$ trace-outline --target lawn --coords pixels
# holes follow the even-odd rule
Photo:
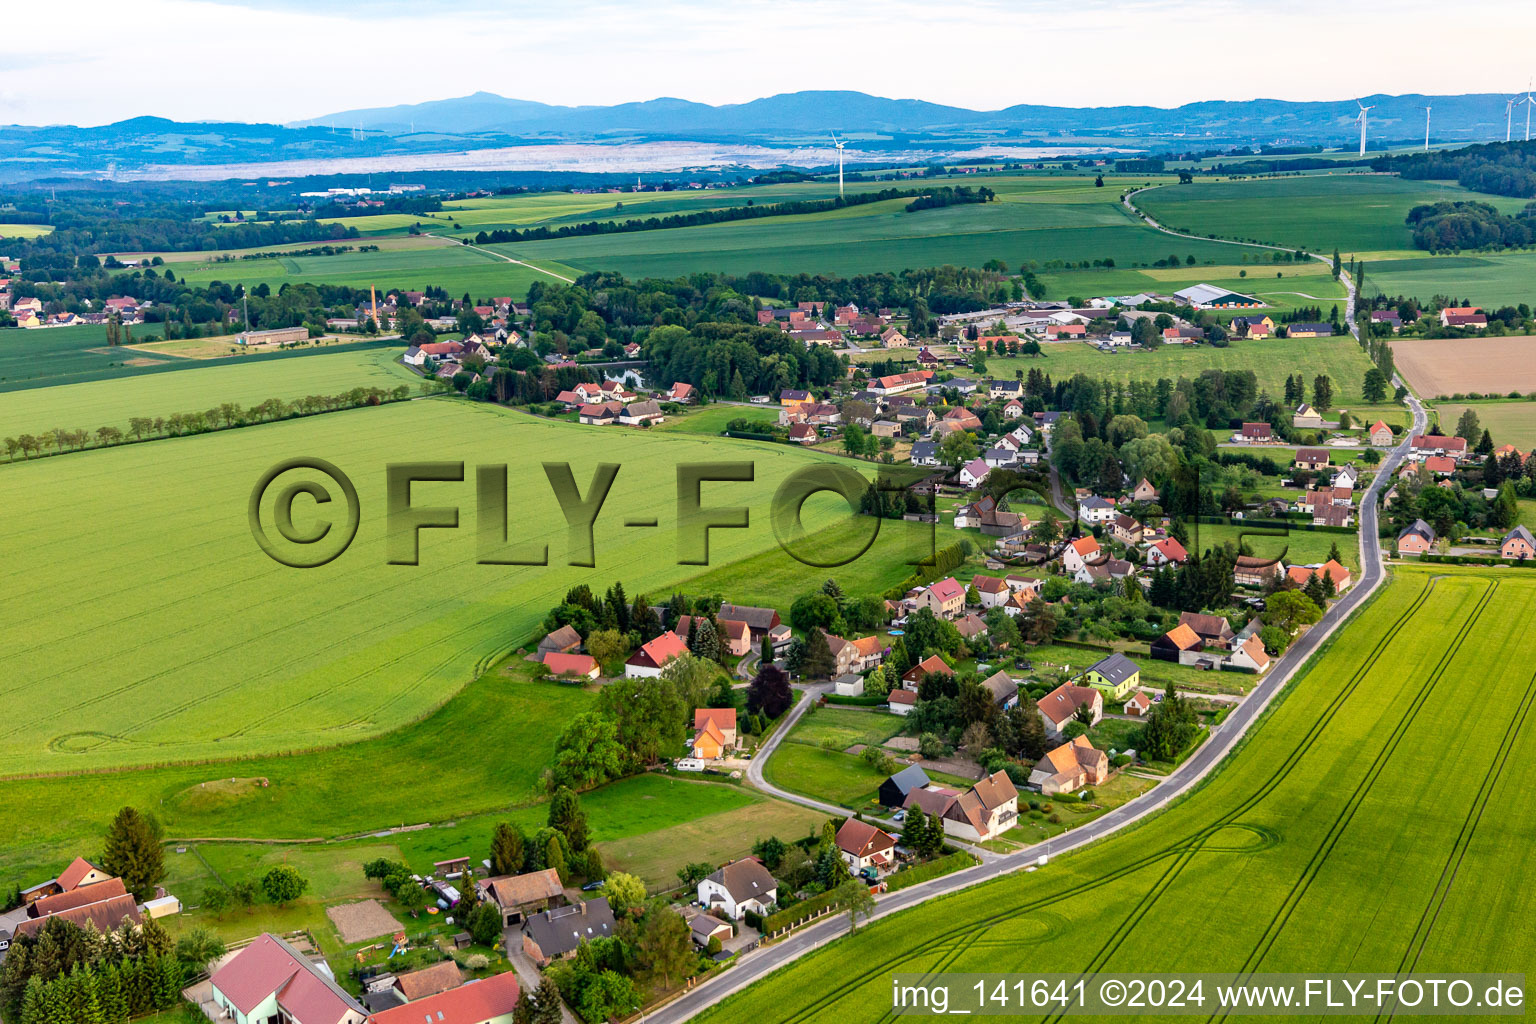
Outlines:
[[[1327,560],[1332,546],[1337,545],[1343,564],[1358,572],[1359,560],[1358,534],[1312,530],[1286,530],[1284,520],[1269,520],[1243,524],[1189,523],[1192,545],[1198,540],[1199,548],[1206,549],[1225,543],[1237,544],[1243,541],[1255,556],[1280,557],[1283,551],[1286,565],[1319,563]]]
[[[703,504],[748,508],[749,528],[710,530],[709,555],[722,583],[757,578],[785,590],[798,562],[781,553],[747,578],[734,564],[776,546],[768,510],[780,480],[819,457],[782,445],[735,441],[727,455],[715,439],[568,424],[463,401],[418,401],[0,466],[0,504],[12,515],[12,548],[0,575],[7,596],[30,612],[0,626],[8,664],[0,694],[15,707],[47,702],[49,715],[17,716],[0,729],[0,774],[70,771],[309,750],[376,736],[429,714],[500,655],[520,645],[572,584],[624,582],[629,593],[665,594],[702,570],[678,563],[676,465],[732,458],[755,465],[753,482],[704,484]],[[451,459],[472,465],[511,462],[509,477],[520,498],[511,541],[547,544],[551,567],[477,563],[473,482],[417,484],[414,502],[463,506],[462,530],[422,530],[420,566],[388,565],[385,464],[413,458]],[[265,556],[253,539],[246,506],[260,475],[281,458],[318,455],[348,473],[359,494],[361,528],[346,554],[318,569],[291,569]],[[597,569],[568,566],[567,525],[538,461],[572,458],[574,477],[585,491],[599,458],[623,465],[596,530]],[[850,520],[848,505],[839,497],[805,504],[805,523],[812,529]],[[668,535],[620,525],[632,516],[656,516]],[[866,557],[871,580],[900,579],[908,567],[884,568]],[[296,514],[302,530],[317,522],[316,505],[301,497]]]
[[[1042,345],[1042,357],[987,358],[986,363],[990,376],[1008,379],[1021,370],[1037,369],[1059,382],[1079,373],[1119,381],[1194,378],[1207,369],[1251,370],[1256,374],[1259,387],[1274,397],[1283,396],[1285,378],[1301,369],[1310,379],[1321,373],[1331,377],[1340,400],[1356,394],[1371,363],[1354,340],[1345,336],[1315,339],[1234,340],[1228,347],[1168,345],[1152,350],[1105,352],[1079,342],[1059,342]]]
[[[314,354],[306,357],[191,365],[181,372],[146,374],[119,379],[91,381],[13,392],[0,403],[0,437],[43,433],[55,427],[91,430],[106,425],[127,429],[129,417],[165,417],[175,413],[200,412],[231,401],[249,407],[273,397],[288,401],[310,395],[338,394],[359,387],[393,388],[403,383],[415,388],[419,378],[398,363],[399,348],[395,346]]]
[[[857,744],[878,745],[900,733],[905,722],[904,718],[880,710],[829,706],[825,708],[813,708],[804,715],[792,733],[794,741],[819,746],[834,744],[840,750]]]
[[[1523,924],[1536,912],[1536,891],[1526,884],[1520,858],[1536,825],[1536,802],[1530,783],[1536,736],[1530,727],[1532,626],[1536,626],[1536,578],[1521,573],[1464,572],[1436,566],[1434,572],[1406,569],[1333,642],[1225,765],[1189,796],[1140,824],[1026,874],[1012,874],[859,928],[701,1014],[697,1021],[837,1021],[877,1017],[890,1007],[890,976],[902,972],[1402,972],[1416,969],[1526,972],[1536,951],[1536,934]]]
[[[1131,658],[1140,668],[1140,682],[1142,686],[1161,689],[1170,681],[1180,688],[1210,692],[1242,694],[1251,688],[1255,677],[1243,673],[1207,671],[1166,661],[1152,659],[1146,644],[1122,640],[1111,647],[1084,648],[1059,643],[1027,647],[1024,652],[1034,667],[1033,674],[1037,679],[1053,673],[1046,681],[1054,684],[1054,672],[1065,671],[1074,677],[1116,649]]]
[[[781,744],[771,755],[764,774],[767,781],[780,788],[853,809],[861,808],[872,799],[881,782],[887,777],[856,756],[795,741],[789,741]]]
[[[755,841],[775,835],[789,842],[819,829],[826,815],[779,800],[760,799],[747,806],[599,843],[598,847],[609,870],[637,874],[653,892],[669,889],[677,885],[677,870],[686,864],[703,861],[716,864],[749,854]]]
[[[743,418],[776,423],[782,410],[778,404],[746,406],[714,403],[701,408],[692,408],[680,415],[669,416],[665,422],[655,428],[663,431],[715,436],[725,431],[730,421]]]

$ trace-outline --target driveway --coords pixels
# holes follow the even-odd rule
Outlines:
[[[537,967],[522,949],[522,931],[517,928],[509,928],[504,931],[504,944],[507,956],[522,988],[529,993],[536,993],[543,978]],[[561,1006],[563,1024],[581,1024],[562,999]]]

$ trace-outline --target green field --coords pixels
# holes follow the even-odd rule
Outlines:
[[[217,281],[254,287],[264,283],[274,291],[289,283],[420,290],[433,285],[443,287],[456,296],[468,291],[474,298],[501,296],[521,298],[535,279],[558,284],[557,278],[530,268],[511,264],[475,247],[426,241],[419,246],[324,256],[283,256],[225,262],[207,261],[179,269],[178,277],[193,285]],[[576,272],[542,260],[540,265],[565,278],[575,278]]]
[[[1427,301],[1437,294],[1469,299],[1475,304],[1492,307],[1536,302],[1536,252],[1436,256],[1428,255],[1367,261],[1366,290],[1369,294],[1408,295]]]
[[[201,412],[229,401],[250,407],[272,397],[288,401],[310,395],[333,395],[359,387],[392,388],[404,383],[414,388],[420,379],[397,362],[399,347],[389,347],[333,353],[321,352],[301,358],[191,362],[182,370],[24,390],[8,394],[0,405],[0,438],[26,433],[40,434],[56,427],[93,430],[108,425],[126,429],[130,416],[162,417],[175,413]]]
[[[1399,971],[1527,971],[1536,950],[1536,934],[1524,924],[1536,910],[1536,894],[1518,869],[1536,822],[1529,767],[1536,752],[1529,629],[1536,624],[1536,578],[1516,572],[1432,574],[1406,569],[1334,642],[1218,773],[1164,813],[1029,874],[1013,874],[860,928],[698,1016],[703,1022],[876,1019],[889,1011],[893,972]]]
[[[730,421],[743,418],[777,423],[782,407],[776,404],[747,406],[719,403],[715,403],[701,408],[693,408],[681,415],[669,416],[665,422],[655,428],[666,431],[715,436],[723,432]]]
[[[1227,347],[1166,345],[1150,351],[1122,351],[1107,353],[1080,342],[1055,342],[1042,345],[1042,357],[986,358],[988,374],[1005,379],[1022,370],[1038,369],[1058,382],[1078,373],[1120,381],[1192,378],[1209,369],[1254,371],[1260,388],[1276,398],[1283,397],[1285,377],[1303,369],[1309,379],[1323,373],[1332,378],[1339,403],[1357,393],[1371,362],[1350,336],[1316,339],[1293,339],[1235,340]]]
[[[1489,203],[1510,214],[1525,206],[1526,200],[1471,192],[1451,183],[1407,180],[1393,176],[1349,173],[1235,181],[1199,181],[1190,185],[1164,186],[1141,193],[1135,200],[1138,206],[1165,226],[1203,236],[1207,235],[1298,248],[1327,255],[1336,247],[1344,253],[1413,249],[1412,236],[1404,221],[1412,206],[1440,201],[1474,200]]]
[[[516,256],[549,259],[582,270],[617,270],[633,277],[672,277],[695,271],[855,274],[952,264],[976,267],[995,257],[1014,267],[1025,261],[1115,259],[1120,264],[1147,263],[1174,254],[1215,262],[1230,259],[1231,246],[1170,238],[1147,228],[1120,207],[1118,180],[1095,189],[1090,178],[990,177],[979,183],[998,191],[998,202],[907,213],[905,198],[821,213],[674,229],[507,244],[493,247]]]
[[[1201,523],[1190,524],[1192,544],[1198,531],[1199,544],[1202,549],[1226,543],[1238,544],[1240,539],[1245,537],[1247,546],[1257,557],[1284,557],[1285,565],[1321,563],[1326,560],[1333,545],[1337,543],[1344,565],[1358,572],[1359,556],[1357,534],[1296,529],[1276,536],[1283,528],[1272,521],[1256,521],[1249,525],[1236,524],[1224,525]]]
[[[572,583],[624,581],[630,592],[661,592],[701,570],[675,564],[676,464],[734,458],[755,463],[755,482],[704,485],[703,504],[748,507],[751,528],[711,531],[710,559],[719,568],[774,547],[769,501],[784,474],[825,457],[779,445],[737,441],[726,454],[717,440],[628,430],[584,427],[461,402],[419,401],[4,466],[0,471],[0,503],[13,518],[12,549],[3,569],[3,589],[28,616],[11,616],[1,628],[8,664],[0,692],[9,706],[47,705],[48,715],[15,716],[0,729],[0,774],[54,772],[328,747],[379,734],[429,713],[477,674],[477,667],[521,643]],[[416,485],[416,504],[452,502],[463,507],[461,530],[423,530],[419,567],[385,564],[384,465],[424,458],[511,466],[508,479],[519,498],[511,540],[548,542],[551,568],[477,564],[473,481]],[[253,540],[245,509],[252,489],[268,466],[296,454],[326,458],[351,476],[360,494],[361,527],[350,551],[319,569],[290,569],[267,558]],[[566,524],[538,463],[568,459],[583,493],[600,458],[623,465],[597,528],[598,568],[567,568]],[[848,505],[839,497],[806,504],[807,528],[848,521]],[[656,516],[666,535],[621,525],[629,516]],[[782,564],[752,578],[780,578],[800,564],[780,553]],[[311,527],[315,515],[307,497],[296,508],[301,530]]]

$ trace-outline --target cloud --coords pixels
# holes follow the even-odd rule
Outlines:
[[[808,88],[849,89],[983,109],[1030,103],[1085,105],[1144,103],[1165,106],[1209,98],[1337,99],[1356,93],[1503,91],[1519,87],[1499,62],[1419,61],[1381,40],[1433,38],[1444,30],[1444,13],[1426,0],[1366,0],[1349,6],[1318,0],[1211,0],[1198,4],[1168,0],[982,0],[946,5],[900,0],[875,5],[823,0],[665,1],[643,4],[577,0],[551,5],[439,0],[246,0],[236,3],[200,0],[53,0],[8,11],[9,37],[29,40],[24,57],[13,48],[0,62],[0,120],[94,124],[147,114],[184,119],[288,121],[345,109],[416,102],[480,91],[567,105],[616,103],[668,95],[717,104]],[[1536,32],[1536,4],[1513,8],[1499,0],[1464,0],[1456,9],[1458,26],[1494,26],[1509,39]]]

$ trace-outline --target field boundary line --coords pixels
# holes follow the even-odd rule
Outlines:
[[[469,242],[461,242],[456,244],[481,252],[501,261],[525,267],[539,273],[556,279],[568,284],[574,284],[575,280],[537,266],[531,263],[505,255]],[[452,242],[452,241],[434,233],[428,232],[427,236]]]

